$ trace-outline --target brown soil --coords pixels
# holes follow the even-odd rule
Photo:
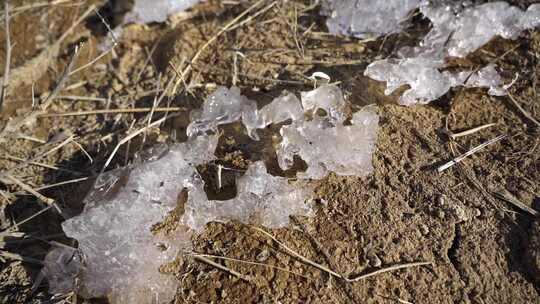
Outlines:
[[[325,72],[340,86],[355,107],[376,103],[381,117],[373,174],[365,178],[330,176],[318,185],[318,197],[328,203],[312,218],[295,218],[290,228],[271,231],[278,240],[308,258],[348,277],[399,264],[417,261],[433,261],[432,265],[387,272],[355,283],[346,283],[298,260],[260,234],[238,223],[208,225],[204,233],[194,240],[194,251],[282,267],[303,276],[270,268],[220,260],[223,265],[254,278],[251,283],[184,256],[164,268],[179,279],[176,303],[534,303],[540,302],[540,222],[493,194],[504,189],[528,206],[540,211],[540,130],[506,97],[489,97],[484,89],[456,89],[431,105],[407,107],[397,105],[395,96],[383,96],[384,85],[361,76],[367,63],[392,55],[399,46],[417,41],[428,25],[417,19],[405,33],[369,42],[327,35],[323,17],[318,17],[318,6],[310,6],[308,1],[265,1],[260,8],[272,5],[267,11],[219,36],[192,65],[192,71],[169,105],[195,109],[218,85],[239,86],[244,94],[264,105],[285,90],[296,93],[314,87],[306,77],[315,71]],[[151,107],[157,86],[164,87],[169,79],[181,71],[208,40],[255,1],[241,4],[212,2],[199,5],[168,24],[128,25],[116,51],[70,79],[62,95],[101,97],[106,101],[56,100],[47,112],[55,113],[111,108]],[[88,176],[85,180],[43,190],[39,193],[55,200],[66,216],[78,213],[83,198],[117,142],[132,131],[148,124],[146,113],[71,116],[39,119],[35,125],[22,127],[20,133],[44,141],[40,143],[11,135],[0,141],[0,171],[21,163],[12,157],[28,158],[50,150],[70,134],[90,154],[92,161],[74,144],[68,144],[38,160],[54,169],[28,164],[12,171],[12,175],[34,188]],[[74,244],[60,234],[62,217],[52,209],[0,236],[0,303],[43,303],[52,300],[44,281],[31,290],[39,275],[40,263],[53,241]],[[540,32],[530,31],[514,41],[496,40],[455,65],[472,69],[495,59],[509,82],[517,72],[520,76],[513,88],[513,95],[528,113],[540,120],[540,102],[537,95],[540,43]],[[12,68],[20,67],[53,43],[92,2],[101,5],[100,1],[88,1],[79,6],[56,5],[23,11],[12,18],[11,37],[14,46]],[[46,96],[53,89],[78,42],[85,42],[76,64],[80,66],[96,57],[105,31],[97,18],[90,18],[65,41],[43,77],[36,80],[35,97]],[[271,146],[276,129],[266,130],[261,143],[249,142],[240,125],[225,126],[221,148],[217,150],[218,162],[240,170],[254,160],[263,159],[279,174],[290,174],[278,171]],[[185,110],[159,128],[153,128],[118,151],[110,169],[128,163],[136,153],[159,142],[183,141],[188,120]],[[7,229],[47,206],[15,184],[1,180],[0,229]],[[31,111],[31,86],[22,86],[9,95],[1,114],[1,127],[10,119],[26,115]],[[483,142],[502,134],[510,136],[440,174],[436,171],[437,166]],[[488,123],[498,125],[452,141],[445,130],[457,132]],[[230,182],[222,193],[209,189],[217,199],[234,195],[234,182]],[[177,224],[178,214],[172,214],[159,228],[167,229]],[[3,72],[5,34],[0,33],[0,68]],[[116,17],[109,3],[101,12],[112,21]],[[35,2],[19,0],[10,2],[13,8]],[[213,168],[200,168],[210,183]]]

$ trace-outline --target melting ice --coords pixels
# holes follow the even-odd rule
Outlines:
[[[189,250],[191,236],[202,231],[208,222],[234,220],[277,228],[288,225],[290,215],[313,215],[312,207],[309,202],[313,196],[313,186],[307,178],[293,182],[284,177],[269,175],[263,161],[253,162],[237,181],[237,197],[224,201],[209,200],[204,190],[204,183],[195,166],[207,164],[215,159],[214,152],[218,143],[218,125],[241,120],[254,140],[258,138],[256,130],[274,123],[289,122],[281,128],[283,140],[277,150],[281,165],[286,169],[296,153],[308,164],[308,170],[298,177],[321,178],[330,172],[346,175],[366,175],[372,171],[371,156],[375,148],[378,118],[373,108],[366,108],[349,116],[350,106],[344,99],[340,90],[334,86],[325,86],[301,94],[301,102],[293,93],[281,96],[259,110],[256,103],[241,95],[238,88],[219,88],[204,103],[201,109],[191,114],[194,119],[188,128],[189,138],[186,142],[173,145],[166,149],[157,147],[149,160],[102,175],[85,200],[85,208],[81,214],[65,221],[62,226],[67,236],[76,239],[79,244],[78,250],[62,246],[53,249],[46,257],[44,270],[52,292],[65,292],[75,289],[85,297],[108,297],[111,303],[167,303],[174,298],[177,283],[173,277],[159,272],[160,266],[173,260],[180,250]],[[187,199],[180,222],[184,228],[172,233],[156,234],[151,231],[152,226],[160,222],[177,204],[179,194],[187,190]],[[324,110],[324,115],[317,114],[317,110]]]
[[[155,22],[162,22],[166,21],[168,17],[187,9],[201,1],[199,0],[135,0],[133,6],[133,7],[126,17],[126,22],[132,22],[141,24]]]
[[[353,35],[365,39],[365,33],[371,33],[375,36],[396,32],[402,28],[400,21],[412,10],[419,8],[421,13],[431,21],[433,27],[416,48],[404,47],[398,51],[398,58],[394,58],[376,61],[370,64],[364,74],[373,79],[387,83],[386,95],[390,94],[404,85],[410,86],[399,99],[400,103],[406,105],[430,102],[444,95],[450,88],[461,85],[469,87],[487,87],[491,95],[506,95],[506,89],[502,79],[498,74],[494,66],[487,66],[472,75],[471,71],[455,72],[444,71],[447,59],[453,57],[465,57],[490,41],[493,37],[498,36],[508,39],[515,39],[522,31],[540,26],[540,4],[533,4],[525,11],[502,1],[473,6],[466,1],[426,1],[392,0],[387,1],[352,0],[348,1],[330,1],[328,7],[331,13],[327,21],[330,32]],[[373,18],[381,20],[371,22]]]

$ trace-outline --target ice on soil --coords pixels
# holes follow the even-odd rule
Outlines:
[[[178,252],[178,247],[189,243],[187,236],[177,235],[171,239],[165,236],[154,235],[151,231],[152,226],[164,219],[165,215],[176,206],[179,193],[197,176],[195,166],[212,160],[218,137],[196,137],[185,143],[175,145],[159,159],[144,162],[135,166],[131,170],[109,173],[95,183],[97,188],[89,195],[90,200],[81,214],[66,221],[61,225],[66,235],[77,240],[79,245],[79,250],[84,256],[84,267],[80,268],[77,277],[82,284],[80,292],[84,295],[91,297],[109,296],[114,303],[153,303],[153,299],[158,299],[161,304],[171,300],[175,291],[173,277],[162,274],[158,271],[160,265],[172,261]],[[66,283],[51,287],[52,292],[65,292]],[[66,250],[58,247],[56,255]]]
[[[293,164],[294,156],[298,155],[307,165],[307,170],[298,174],[299,178],[321,179],[329,173],[333,172],[339,175],[350,175],[363,176],[372,172],[372,154],[375,149],[378,125],[378,116],[372,107],[365,107],[361,110],[353,114],[350,124],[345,124],[347,116],[346,111],[349,106],[344,99],[340,90],[335,86],[324,86],[309,92],[302,93],[302,104],[307,116],[300,120],[295,120],[289,125],[283,126],[280,131],[282,139],[277,151],[278,162],[282,169],[289,169]],[[322,114],[317,110],[323,110]]]
[[[313,211],[310,201],[313,195],[313,186],[306,180],[290,181],[286,178],[269,174],[263,161],[253,162],[237,181],[237,197],[224,201],[209,200],[204,189],[204,183],[195,168],[213,161],[218,139],[217,125],[241,120],[256,138],[256,130],[274,123],[289,122],[282,129],[283,141],[279,153],[282,159],[298,153],[308,164],[308,170],[302,177],[319,178],[334,170],[339,174],[367,174],[372,171],[371,160],[377,129],[377,115],[370,107],[353,114],[351,122],[347,122],[349,104],[344,100],[340,90],[334,86],[324,86],[313,91],[302,93],[302,102],[292,94],[283,95],[261,109],[257,109],[256,103],[241,95],[238,88],[220,88],[206,100],[201,110],[193,114],[196,119],[188,128],[190,134],[189,141],[167,147],[159,146],[149,153],[150,157],[129,167],[112,171],[101,176],[85,200],[85,208],[81,214],[65,221],[62,226],[66,235],[78,241],[78,250],[62,246],[53,249],[46,257],[44,271],[49,280],[51,293],[62,293],[75,289],[86,298],[107,296],[112,303],[167,303],[173,299],[177,283],[173,277],[159,272],[160,266],[173,260],[180,251],[189,250],[191,233],[199,233],[208,222],[234,220],[246,223],[260,224],[270,228],[284,227],[288,224],[290,215],[312,215]],[[187,199],[180,222],[184,228],[168,234],[154,234],[150,229],[162,220],[176,206],[179,195],[183,190],[187,190]],[[322,109],[328,115],[318,116],[317,109]]]
[[[498,36],[508,39],[515,39],[522,31],[540,26],[540,4],[533,4],[525,11],[502,1],[486,3],[478,6],[469,5],[466,1],[419,1],[393,0],[387,1],[351,0],[349,1],[329,1],[327,8],[331,12],[327,22],[330,32],[353,35],[364,39],[367,33],[377,36],[395,32],[401,29],[400,22],[410,11],[419,8],[421,13],[432,22],[432,28],[417,47],[404,47],[398,51],[398,58],[375,61],[366,68],[365,75],[373,79],[387,83],[386,95],[405,85],[410,86],[400,98],[400,103],[406,105],[430,102],[444,95],[450,88],[461,85],[469,87],[488,87],[490,94],[505,95],[505,87],[502,79],[496,71],[494,66],[487,66],[469,77],[470,71],[453,72],[445,71],[447,59],[454,57],[465,57],[490,41],[493,37]],[[381,20],[376,22],[371,19]]]
[[[187,9],[201,1],[199,0],[135,0],[133,7],[130,12],[126,15],[125,20],[127,22],[132,22],[142,24],[154,22],[162,22],[166,21],[168,17]]]
[[[326,23],[330,33],[334,34],[349,35],[361,38],[370,38],[400,31],[405,20],[408,14],[420,5],[421,0],[391,0],[387,1],[373,0],[336,0],[332,1],[323,1],[323,13],[329,16]]]
[[[194,113],[193,117],[194,121],[189,125],[187,131],[190,136],[205,134],[210,130],[215,133],[219,125],[241,120],[245,126],[250,137],[257,140],[258,136],[256,130],[273,123],[281,123],[290,119],[291,124],[282,126],[280,132],[283,140],[277,149],[278,162],[282,169],[289,169],[293,164],[294,155],[298,155],[308,166],[307,171],[297,175],[301,178],[321,179],[330,172],[342,175],[354,175],[361,176],[371,173],[371,156],[374,150],[377,135],[378,117],[372,108],[368,107],[354,114],[349,124],[345,124],[350,106],[344,99],[341,91],[337,86],[325,85],[311,91],[301,93],[301,102],[292,94],[287,95],[277,98],[271,103],[258,110],[256,103],[241,95],[237,88],[226,89],[222,87],[206,100],[201,110]],[[324,110],[322,116],[317,110]]]
[[[278,228],[287,226],[289,222],[289,215],[302,215],[309,216],[313,213],[311,206],[308,202],[312,197],[312,188],[304,183],[291,184],[286,178],[269,175],[263,161],[257,161],[249,166],[245,174],[237,180],[237,188],[238,194],[235,198],[224,201],[209,201],[203,188],[204,184],[200,179],[194,182],[189,190],[189,195],[182,220],[183,224],[198,232],[202,230],[207,223],[214,221],[225,222],[231,220],[262,225],[269,228]]]

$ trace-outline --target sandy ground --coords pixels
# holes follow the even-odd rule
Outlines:
[[[540,119],[540,103],[537,93],[540,46],[540,31],[527,31],[515,41],[496,39],[464,60],[452,62],[452,66],[472,69],[495,61],[509,82],[517,72],[519,77],[511,93],[526,115],[507,97],[493,97],[479,89],[455,89],[440,100],[424,106],[406,107],[397,105],[397,96],[383,96],[384,86],[361,75],[371,61],[393,55],[398,47],[417,42],[429,25],[417,16],[411,18],[411,26],[404,32],[368,42],[328,35],[318,7],[307,1],[289,1],[263,1],[257,10],[241,19],[203,48],[222,28],[256,2],[204,3],[164,24],[128,25],[116,49],[80,72],[70,76],[58,97],[45,110],[37,103],[33,109],[47,114],[79,112],[76,116],[39,117],[13,131],[6,127],[12,122],[32,114],[32,82],[35,100],[43,101],[56,86],[77,45],[83,42],[73,68],[85,65],[101,53],[98,46],[107,32],[101,21],[93,15],[76,27],[49,57],[39,62],[43,72],[35,65],[19,86],[11,88],[1,113],[0,164],[1,176],[0,231],[0,303],[62,303],[51,299],[46,282],[34,284],[39,277],[40,263],[53,242],[75,244],[60,233],[62,217],[78,214],[85,194],[119,140],[148,123],[149,113],[129,113],[85,114],[81,111],[151,107],[157,91],[187,66],[192,70],[164,107],[196,108],[219,85],[240,87],[242,92],[262,105],[285,90],[296,93],[313,88],[313,83],[305,77],[316,71],[324,72],[343,89],[348,100],[358,107],[376,103],[381,118],[373,174],[365,178],[331,176],[321,181],[316,194],[329,204],[313,218],[295,218],[290,228],[271,231],[278,240],[309,259],[348,277],[414,261],[431,261],[432,265],[387,272],[356,282],[345,282],[297,259],[263,235],[236,223],[208,225],[204,233],[194,240],[195,251],[281,267],[291,272],[231,261],[218,262],[254,279],[248,283],[230,274],[184,256],[163,268],[180,280],[175,303],[539,303],[540,282],[540,228],[538,219],[500,198],[501,192],[540,212],[540,128],[527,115]],[[82,5],[58,4],[17,11],[11,18],[12,74],[29,65],[41,52],[53,50],[56,40],[94,3],[113,26],[121,11],[98,1],[82,1]],[[221,164],[240,170],[259,158],[280,174],[271,144],[252,144],[239,125],[225,126],[222,145],[216,153]],[[184,141],[188,115],[185,109],[158,128],[152,128],[120,149],[110,167],[114,168],[129,163],[137,152],[158,142]],[[502,134],[508,137],[439,174],[436,169],[439,165],[477,145]],[[234,183],[216,192],[211,168],[201,168],[213,197],[225,199],[233,195]],[[490,123],[497,125],[453,140],[447,135]],[[0,33],[0,71],[5,70],[5,30]],[[62,215],[52,208],[22,224],[17,224],[50,205],[49,198],[63,210]],[[175,226],[179,214],[172,214],[159,229]],[[10,1],[14,9],[37,1]],[[523,6],[536,1],[513,1]],[[152,119],[163,117],[164,113],[154,113]],[[73,304],[73,295],[64,295]]]

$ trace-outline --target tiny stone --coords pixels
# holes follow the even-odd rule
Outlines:
[[[438,210],[436,214],[438,218],[443,219],[444,219],[446,215],[444,211],[442,210]]]
[[[256,258],[258,262],[264,262],[269,258],[270,254],[268,250],[266,249],[265,249],[259,253]]]
[[[420,228],[420,233],[421,231],[422,235],[427,235],[429,232],[429,227],[427,225],[423,224],[421,224],[419,228]]]
[[[373,253],[369,253],[367,257],[368,262],[370,266],[377,268],[381,266],[382,264],[381,260],[380,259],[377,255]]]

